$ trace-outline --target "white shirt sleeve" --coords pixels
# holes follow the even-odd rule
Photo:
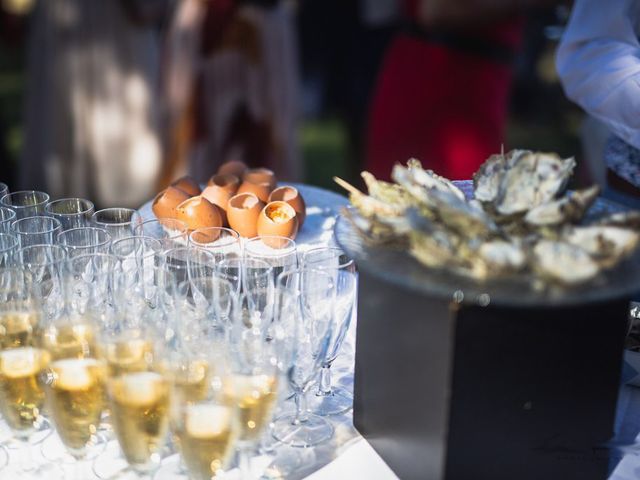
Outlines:
[[[636,148],[640,148],[640,45],[635,29],[640,14],[640,0],[576,0],[567,29],[561,41],[557,55],[557,67],[566,95],[578,104],[591,115],[601,120],[619,137]]]

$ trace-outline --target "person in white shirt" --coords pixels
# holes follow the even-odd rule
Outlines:
[[[576,0],[569,22],[558,49],[556,62],[559,75],[567,96],[579,105],[589,114],[604,123],[613,135],[604,151],[608,170],[608,197],[630,204],[640,205],[640,43],[638,39],[640,28],[640,0]]]

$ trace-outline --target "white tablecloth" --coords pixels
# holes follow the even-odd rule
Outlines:
[[[335,435],[329,442],[311,449],[289,449],[282,446],[274,445],[283,457],[291,454],[299,460],[300,466],[295,472],[285,475],[288,480],[347,480],[356,479],[379,480],[393,480],[398,478],[364,439],[355,430],[352,423],[352,411],[343,415],[330,418],[335,428]],[[617,443],[629,446],[617,449],[612,459],[610,480],[637,480],[640,476],[640,388],[625,386],[621,387],[616,423]],[[348,203],[346,198],[328,191],[304,185],[297,185],[307,203],[307,220],[296,241],[301,252],[314,246],[334,244],[333,227],[340,208]],[[353,322],[343,345],[343,350],[333,367],[335,383],[347,388],[352,388],[355,335],[355,322]],[[254,464],[262,469],[275,459],[266,454],[254,459]],[[144,218],[153,218],[149,202],[139,209]],[[93,479],[90,468],[86,468],[84,478]],[[166,458],[166,463],[176,462],[176,456]],[[284,409],[293,408],[290,402],[285,402]],[[40,449],[35,449],[35,458],[41,455]],[[112,477],[115,479],[131,478],[123,475]],[[238,475],[231,472],[230,478],[237,479]],[[8,478],[0,472],[0,479]]]

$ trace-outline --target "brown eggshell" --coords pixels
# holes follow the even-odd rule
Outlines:
[[[245,193],[240,193],[230,198],[227,207],[227,214],[230,227],[240,235],[247,238],[251,238],[257,236],[257,224],[258,218],[265,204],[259,200],[257,196],[252,193],[249,192]]]
[[[226,175],[230,174],[235,176],[241,179],[243,175],[248,168],[246,164],[239,160],[231,160],[221,165],[218,170],[216,174],[222,175]]]
[[[205,198],[215,205],[219,208],[222,215],[222,221],[225,226],[228,226],[226,211],[228,202],[235,192],[231,192],[215,185],[211,185],[213,186],[208,186],[202,191],[201,196]]]
[[[185,222],[189,231],[195,230],[199,228],[208,227],[218,227],[222,226],[222,217],[219,208],[202,196],[194,196],[181,203],[177,208],[177,218]]]
[[[289,186],[284,186],[275,189],[271,193],[268,200],[269,202],[278,201],[284,201],[293,207],[297,214],[299,225],[299,230],[302,226],[306,217],[306,206],[303,198],[295,187]]]
[[[277,180],[273,171],[265,168],[259,168],[255,169],[250,169],[245,172],[243,176],[243,181],[258,184],[264,183],[268,183],[271,189],[275,188],[277,184]]]
[[[215,186],[226,191],[230,192],[232,196],[236,193],[240,185],[240,181],[238,177],[234,175],[228,174],[216,174],[209,179],[207,186]]]
[[[270,194],[272,190],[270,183],[254,183],[247,181],[243,181],[238,190],[237,193],[252,193],[258,197],[263,203],[267,203]]]
[[[168,188],[160,192],[153,200],[152,207],[153,212],[157,218],[177,218],[177,206],[189,198],[189,195],[181,190],[170,186]]]
[[[201,192],[200,186],[198,184],[192,177],[188,176],[184,176],[177,180],[170,185],[185,192],[190,196],[198,196]]]
[[[287,237],[291,239],[295,239],[298,229],[298,221],[296,213],[292,206],[283,201],[275,201],[267,204],[262,210],[258,218],[257,227],[258,235],[269,235]]]

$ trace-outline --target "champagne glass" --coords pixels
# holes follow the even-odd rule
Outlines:
[[[154,480],[185,478],[200,480],[222,477],[223,471],[233,454],[235,445],[240,432],[238,410],[234,401],[224,395],[226,376],[225,344],[220,337],[208,335],[206,325],[202,335],[196,337],[179,335],[172,351],[171,362],[173,385],[172,411],[170,422],[175,444],[182,460],[182,465],[168,463],[155,475]],[[181,315],[196,316],[188,323],[208,322],[207,309],[198,309],[195,303],[185,303]],[[197,279],[212,284],[216,280],[211,278]],[[179,288],[185,288],[184,284]]]
[[[309,405],[313,412],[321,416],[342,414],[352,408],[353,400],[351,393],[344,389],[331,386],[331,367],[338,355],[352,318],[356,301],[357,283],[356,269],[354,261],[344,254],[340,248],[328,247],[321,247],[309,250],[303,255],[302,262],[303,268],[319,269],[331,275],[336,288],[336,298],[331,339],[326,357],[323,362],[316,393],[310,400]]]
[[[134,222],[134,228],[133,233],[137,236],[145,236],[154,238],[160,241],[164,250],[185,246],[188,244],[188,229],[186,223],[176,219],[168,218],[164,218],[148,220],[143,220],[141,216],[137,216]]]
[[[9,189],[7,184],[2,182],[0,182],[0,199],[4,196],[9,193]]]
[[[238,442],[238,461],[242,479],[256,478],[251,470],[250,458],[257,448],[262,434],[267,427],[272,417],[277,398],[279,374],[278,361],[280,343],[273,341],[264,329],[255,326],[250,319],[245,295],[241,294],[235,304],[231,326],[228,336],[228,354],[229,376],[226,380],[224,394],[229,401],[234,403],[239,410],[240,422],[240,432]]]
[[[91,218],[91,221],[94,226],[107,230],[115,242],[119,238],[131,236],[133,232],[133,221],[136,210],[128,208],[107,208],[94,212]]]
[[[13,441],[18,445],[17,450],[18,461],[10,463],[3,472],[6,478],[19,478],[30,474],[45,475],[45,478],[59,478],[62,474],[55,466],[39,464],[34,461],[31,447],[43,441],[51,432],[48,421],[42,416],[44,401],[44,393],[39,379],[48,367],[49,355],[41,346],[40,318],[42,314],[41,299],[38,290],[32,282],[30,275],[21,269],[1,269],[0,274],[0,372],[0,412],[13,433]]]
[[[171,388],[170,371],[167,364],[162,337],[147,324],[141,326],[138,321],[131,322],[131,317],[124,312],[117,312],[118,321],[110,322],[111,327],[101,333],[100,344],[103,358],[107,366],[107,391],[112,425],[122,454],[120,458],[104,455],[99,456],[94,463],[93,472],[101,478],[112,478],[127,471],[139,478],[149,478],[160,465],[162,452],[169,425]]]
[[[15,253],[19,247],[17,238],[13,235],[8,233],[0,233],[0,268],[5,268],[11,266],[13,259]]]
[[[56,240],[57,244],[64,246],[68,253],[69,257],[73,257],[79,255],[95,253],[108,253],[111,242],[111,236],[106,230],[93,227],[79,227],[65,230],[57,234]]]
[[[228,228],[218,227],[207,227],[194,230],[189,236],[189,244],[206,250],[214,254],[217,262],[229,258],[241,258],[242,250],[239,234],[234,230]]]
[[[296,269],[298,264],[296,245],[294,241],[286,237],[274,236],[263,236],[255,237],[246,241],[244,248],[244,258],[262,260],[270,264],[273,268],[274,282],[280,274],[286,271]]]
[[[57,219],[61,222],[63,231],[72,229],[85,227],[89,226],[91,217],[94,212],[94,204],[88,200],[80,198],[64,198],[47,203],[45,207],[45,213]]]
[[[163,258],[163,264],[166,270],[170,271],[174,274],[176,282],[180,283],[191,278],[213,276],[215,272],[216,259],[213,253],[206,250],[190,246],[172,249],[165,252]]]
[[[11,233],[11,224],[15,221],[16,217],[15,211],[9,208],[0,206],[0,233]]]
[[[14,211],[16,215],[16,219],[20,219],[26,217],[42,215],[45,211],[45,207],[50,198],[47,193],[39,191],[27,190],[9,193],[0,198],[0,206],[8,208]]]
[[[112,255],[103,253],[90,253],[70,257],[65,264],[66,281],[64,283],[68,305],[68,308],[75,312],[86,315],[90,315],[99,319],[103,319],[107,309],[112,306],[113,281],[113,275],[119,262],[118,258]]]
[[[66,250],[62,247],[58,245],[33,245],[16,250],[14,258],[14,264],[25,269],[29,273],[32,278],[31,280],[36,284],[42,281],[50,279],[55,279],[60,282],[63,265],[67,258]],[[58,285],[61,289],[61,284]]]
[[[333,434],[333,426],[324,418],[308,412],[306,402],[306,394],[312,386],[326,357],[332,333],[332,322],[335,297],[335,287],[331,275],[318,270],[295,270],[279,275],[276,287],[276,319],[274,323],[273,342],[285,344],[283,350],[285,354],[280,360],[294,394],[296,409],[295,413],[282,415],[274,419],[272,433],[275,439],[289,446],[306,448],[317,445],[331,438]]]
[[[12,230],[14,234],[18,238],[20,246],[24,247],[32,245],[50,245],[54,244],[58,234],[62,228],[61,224],[56,218],[45,216],[34,216],[32,217],[26,217],[16,220],[12,225]]]
[[[96,340],[96,324],[86,310],[76,310],[69,301],[64,300],[59,310],[46,312],[42,336],[42,346],[49,355],[50,363],[42,380],[47,406],[56,429],[57,435],[46,440],[41,449],[43,456],[53,462],[73,465],[76,478],[86,478],[87,461],[97,456],[106,445],[106,440],[97,433],[104,406],[105,392],[105,367],[103,362],[98,356]],[[67,451],[61,453],[55,448],[57,441],[61,441]],[[43,282],[38,287],[48,290],[47,282]]]

